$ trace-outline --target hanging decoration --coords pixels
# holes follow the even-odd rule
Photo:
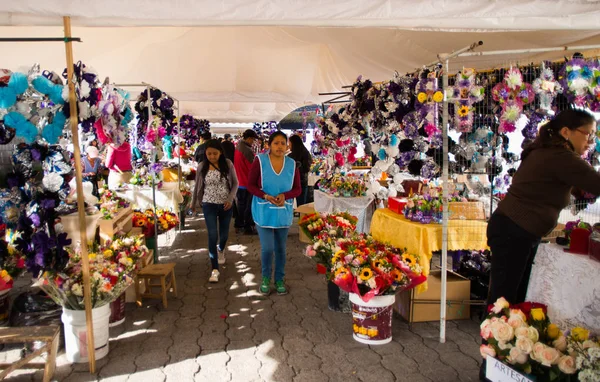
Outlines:
[[[448,97],[448,101],[454,103],[454,128],[460,132],[468,132],[472,131],[473,125],[473,118],[474,104],[483,100],[485,91],[482,86],[477,85],[476,78],[476,73],[474,69],[470,68],[465,68],[457,74],[455,81],[455,85],[446,89]]]
[[[102,92],[101,85],[99,81],[97,73],[91,68],[79,61],[74,66],[73,74],[74,78],[72,79],[75,87],[75,91],[77,99],[77,104],[79,123],[84,133],[88,133],[92,131],[95,123],[100,117],[100,113],[97,106],[102,97]],[[66,118],[70,118],[70,107],[68,102],[66,102],[62,110]],[[68,99],[67,93],[69,88],[63,87],[63,99]],[[66,67],[62,75],[65,80],[69,81]]]
[[[148,91],[144,90],[140,94],[134,108],[138,115],[138,120],[135,131],[130,134],[135,146],[141,149],[145,143],[145,138],[148,127],[148,104],[149,102],[152,116],[160,119],[160,125],[164,127],[167,135],[172,135],[176,126],[175,118],[175,114],[173,109],[174,103],[173,99],[159,89],[151,87],[150,90],[150,99],[148,99]]]
[[[120,146],[127,140],[128,134],[128,126],[134,117],[129,103],[129,94],[121,89],[117,89],[108,84],[108,78],[102,89],[102,97],[98,104],[100,118],[95,122],[94,126],[98,140],[103,144],[115,143],[116,148]]]
[[[430,72],[426,78],[421,78],[417,84],[415,89],[416,95],[415,109],[418,111],[425,122],[425,131],[430,138],[439,130],[437,126],[439,115],[439,106],[444,97],[442,91],[438,87],[438,80],[435,76],[435,72]]]
[[[517,122],[521,116],[523,111],[523,106],[528,104],[534,101],[535,94],[530,84],[524,82],[521,71],[515,67],[511,67],[506,73],[503,82],[498,83],[492,90],[493,99],[502,106],[500,118],[499,132],[503,133],[515,131]]]
[[[186,115],[181,116],[179,123],[180,128],[182,137],[185,141],[187,147],[191,147],[198,142],[201,135],[206,132],[210,132],[210,122],[205,119],[200,119],[196,118],[189,114],[184,114]]]
[[[580,108],[588,107],[590,102],[592,99],[590,90],[593,86],[594,80],[594,73],[592,69],[583,58],[574,58],[565,63],[559,74],[560,81],[565,91],[565,93],[569,102]]]
[[[546,66],[546,62],[542,62],[541,64],[539,77],[534,80],[532,84],[533,91],[538,95],[539,103],[539,107],[537,111],[540,113],[548,115],[553,115],[552,106],[553,102],[557,95],[562,93],[563,89],[559,82],[555,78],[552,69]]]

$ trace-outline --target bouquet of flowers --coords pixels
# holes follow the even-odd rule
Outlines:
[[[569,354],[575,357],[576,362],[576,366],[579,371],[578,378],[579,382],[592,382],[600,380],[600,343],[598,338],[591,339],[587,330],[580,327],[576,327],[571,330],[567,340],[568,345],[567,347]]]
[[[321,234],[322,231],[333,237],[344,237],[355,231],[358,219],[350,214],[343,212],[344,213],[327,214],[315,213],[311,214],[307,214],[298,222],[299,226],[309,239],[313,240]]]
[[[357,218],[345,213],[340,213],[328,215],[315,213],[304,217],[299,223],[301,227],[313,243],[306,248],[305,254],[323,268],[327,278],[331,280],[343,290],[360,295],[364,301],[368,301],[374,296],[393,294],[403,290],[412,288],[426,281],[418,256],[408,254],[396,248],[377,242],[369,235],[355,233]]]
[[[134,211],[133,218],[133,225],[137,227],[141,227],[145,237],[149,238],[155,235],[155,218],[157,223],[158,233],[159,234],[166,232],[175,227],[180,223],[176,214],[172,212],[160,209],[156,209],[156,216],[152,209],[148,209],[142,212],[138,210]]]
[[[357,158],[353,165],[356,166],[371,166],[371,157],[369,156],[365,156],[361,158]]]
[[[367,191],[367,186],[363,178],[351,174],[343,175],[338,173],[320,182],[319,188],[325,192],[337,197],[354,197],[365,196]]]
[[[500,298],[488,308],[488,317],[481,325],[481,337],[488,343],[480,346],[480,353],[485,360],[489,356],[494,357],[518,371],[532,376],[541,381],[564,381],[575,380],[574,375],[577,371],[576,361],[573,355],[567,351],[568,342],[567,338],[556,325],[551,323],[547,315],[547,307],[542,304],[528,302],[511,306],[504,298]]]
[[[361,234],[353,239],[340,241],[340,249],[335,252],[331,260],[332,267],[331,271],[332,281],[342,289],[349,292],[358,294],[364,301],[368,301],[375,296],[389,295],[413,288],[427,280],[420,265],[418,256],[407,253],[399,249],[378,242],[368,235]]]
[[[180,206],[180,211],[185,211],[188,207],[192,199],[192,193],[189,188],[189,187],[186,183],[182,183],[181,187],[180,188],[180,192],[184,200],[180,203],[179,208]]]
[[[403,212],[406,219],[424,224],[434,223],[441,224],[442,220],[443,205],[441,197],[442,193],[441,188],[437,188],[430,188],[421,195],[416,194],[409,197]],[[460,196],[457,191],[448,196],[449,197],[448,201],[453,202],[468,201]]]
[[[148,249],[141,244],[140,238],[126,238],[117,240],[108,246],[91,248],[88,254],[90,269],[91,295],[92,307],[96,308],[110,303],[120,296],[133,281],[131,274],[135,267],[136,259],[148,253]],[[68,309],[77,310],[84,310],[83,289],[83,279],[80,250],[68,248],[69,259],[65,268],[60,271],[47,270],[38,278],[36,285],[46,292],[55,302]]]
[[[115,192],[108,189],[101,189],[100,209],[102,214],[102,219],[108,220],[113,218],[119,209],[126,208],[131,204],[127,201],[117,196]]]

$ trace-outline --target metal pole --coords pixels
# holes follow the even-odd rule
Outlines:
[[[159,256],[158,245],[158,226],[156,210],[155,186],[154,175],[155,174],[151,173],[152,187],[153,213],[154,218],[155,238],[156,247],[154,253],[154,263],[157,264]],[[151,92],[150,94],[151,85],[145,84],[147,88],[147,96],[148,118],[148,123],[147,128],[150,129],[152,124],[151,97]],[[155,148],[150,152],[151,158],[151,165],[155,163],[156,150]]]
[[[181,157],[180,146],[182,138],[181,126],[180,121],[180,109],[179,102],[177,99],[177,127],[179,139],[177,143],[176,151],[178,156],[178,187],[179,191],[181,190],[182,180]],[[180,220],[178,227],[178,231],[181,232],[181,216],[179,216]],[[186,211],[181,211],[181,207],[179,213],[183,213],[185,218]]]
[[[78,122],[77,104],[74,81],[74,72],[72,43],[70,39],[71,35],[71,28],[70,17],[66,16],[63,19],[64,27],[68,83],[69,92],[70,122],[74,152],[74,159],[77,190],[77,201],[81,246],[81,256],[83,280],[83,292],[85,311],[87,334],[87,347],[90,373],[95,373],[95,353],[91,295],[89,261],[87,247],[85,208],[82,181],[82,175],[81,156],[79,143]]]
[[[443,198],[442,244],[441,263],[442,268],[441,277],[440,328],[440,343],[445,343],[446,339],[446,327],[447,273],[448,232],[448,179],[449,175],[448,162],[448,124],[449,120],[448,105],[448,95],[446,91],[448,84],[449,58],[445,59],[442,80],[444,96],[443,105],[443,119],[442,123],[443,145],[443,172],[442,176]]]
[[[468,56],[484,56],[489,55],[512,54],[537,53],[551,52],[556,51],[583,50],[599,49],[600,45],[581,45],[577,46],[566,46],[546,48],[532,48],[526,49],[504,50],[492,51],[470,52],[464,52],[457,55],[463,57]]]

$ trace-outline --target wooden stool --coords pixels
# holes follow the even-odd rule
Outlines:
[[[174,271],[175,263],[166,263],[164,264],[151,264],[142,269],[137,275],[137,280],[135,280],[135,287],[137,304],[141,306],[143,297],[152,298],[162,298],[164,308],[167,308],[167,291],[172,288],[175,296],[177,296],[176,281]],[[139,288],[139,282],[143,279],[146,289],[145,293],[140,293]],[[161,288],[161,294],[152,293],[152,288]],[[155,279],[160,279],[160,283],[151,283]],[[170,277],[167,284],[167,278],[170,274]]]
[[[20,368],[44,368],[43,382],[48,382],[51,380],[55,370],[57,350],[58,351],[60,328],[57,326],[31,326],[27,327],[14,327],[0,328],[0,344],[29,343],[36,341],[45,342],[44,346],[12,364],[0,363],[0,369],[4,369],[0,374],[0,380],[3,380],[10,373]],[[38,356],[45,352],[47,353],[46,363],[28,363]]]

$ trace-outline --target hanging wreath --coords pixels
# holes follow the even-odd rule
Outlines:
[[[521,71],[515,67],[511,67],[506,73],[503,82],[496,84],[492,90],[492,94],[494,101],[498,102],[501,107],[499,133],[511,132],[515,131],[517,122],[521,116],[523,111],[523,106],[533,102],[535,95],[530,84],[524,82]]]

